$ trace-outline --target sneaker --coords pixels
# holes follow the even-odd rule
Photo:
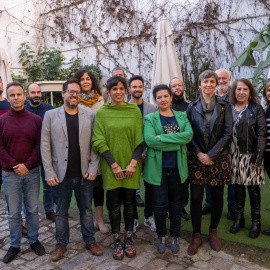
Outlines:
[[[139,226],[139,224],[138,219],[134,219],[134,220],[133,232],[134,234]]]
[[[202,207],[202,215],[203,215],[207,214],[211,212],[211,207],[209,206],[205,203]]]
[[[116,239],[115,241],[114,239],[114,245],[113,258],[117,260],[122,260],[124,256],[123,245],[120,239]]]
[[[186,221],[189,221],[190,219],[190,215],[186,212],[185,208],[182,208],[181,213],[181,218]]]
[[[153,231],[156,231],[156,227],[154,219],[150,216],[147,220],[145,217],[144,221],[144,225],[148,227]]]
[[[170,219],[169,218],[169,211],[167,211],[166,220]]]
[[[20,251],[20,247],[16,248],[11,246],[10,247],[8,251],[4,257],[3,260],[4,263],[8,263],[11,262]]]
[[[126,256],[130,258],[134,257],[136,254],[136,250],[134,246],[134,243],[131,237],[126,237],[124,243],[124,251]]]
[[[159,253],[162,254],[165,252],[166,248],[165,241],[165,237],[159,237],[158,239],[158,243],[157,248]]]
[[[144,207],[144,202],[141,198],[140,195],[136,195],[136,203],[138,207]]]
[[[38,239],[37,241],[32,244],[30,244],[31,249],[35,252],[36,255],[41,256],[45,254],[45,250],[44,245],[43,247],[39,241]]]
[[[179,252],[180,249],[178,241],[178,238],[174,237],[172,237],[171,248],[172,253],[174,253],[174,254],[178,252]]]

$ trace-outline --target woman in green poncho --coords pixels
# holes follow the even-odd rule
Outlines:
[[[107,204],[112,231],[114,235],[114,250],[113,257],[118,260],[123,258],[124,254],[128,257],[133,257],[136,253],[131,236],[132,236],[134,217],[134,211],[136,203],[136,191],[139,187],[139,183],[141,171],[141,164],[139,159],[143,149],[143,123],[141,114],[137,104],[131,103],[126,103],[124,100],[127,89],[127,85],[124,78],[117,76],[113,76],[107,82],[107,88],[109,95],[109,101],[105,104],[97,111],[95,120],[94,133],[92,141],[93,150],[101,154],[101,173],[103,177],[103,188],[107,190]],[[126,235],[125,240],[123,245],[119,237],[121,217],[121,207],[122,201],[124,206],[124,216]]]

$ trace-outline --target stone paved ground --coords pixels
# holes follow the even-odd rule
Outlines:
[[[57,269],[67,270],[71,269],[82,270],[90,269],[101,270],[130,270],[134,269],[151,270],[160,270],[164,269],[173,270],[179,270],[186,269],[190,270],[201,269],[240,270],[253,269],[255,270],[270,269],[270,260],[261,262],[260,265],[250,262],[247,250],[248,246],[234,244],[223,241],[224,245],[223,251],[217,252],[211,250],[207,238],[205,238],[204,243],[197,254],[194,256],[187,256],[187,250],[188,242],[182,238],[180,240],[181,250],[177,255],[173,255],[168,249],[163,255],[157,253],[156,246],[156,235],[142,225],[135,234],[134,239],[136,245],[137,255],[131,259],[125,257],[122,261],[117,261],[112,258],[112,246],[113,240],[112,235],[103,235],[98,232],[96,234],[96,240],[104,248],[104,255],[99,257],[92,256],[90,252],[84,248],[82,240],[78,218],[78,211],[71,209],[69,222],[70,228],[70,242],[68,246],[68,250],[65,254],[63,259],[55,263],[50,260],[50,254],[55,246],[55,238],[54,240],[55,227],[53,223],[45,219],[45,215],[40,214],[40,235],[39,239],[44,245],[46,249],[46,254],[40,257],[34,254],[30,248],[27,241],[24,237],[22,241],[21,251],[16,258],[10,264],[4,264],[1,260],[0,263],[0,270],[23,269],[21,270],[32,269],[44,270]],[[0,260],[2,259],[9,247],[9,235],[6,204],[1,193],[0,196]],[[269,250],[260,249],[259,253],[264,253],[268,258],[270,253]],[[190,233],[186,233],[185,238],[190,240]],[[231,247],[239,252],[230,252]],[[44,209],[40,203],[39,210]],[[230,254],[238,254],[240,255],[234,256]],[[254,256],[254,251],[250,251]],[[169,244],[170,239],[166,240]]]

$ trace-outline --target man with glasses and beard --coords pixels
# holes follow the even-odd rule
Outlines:
[[[52,188],[53,195],[56,202],[56,207],[55,222],[56,232],[55,236],[57,243],[56,247],[51,256],[51,261],[57,261],[62,258],[69,242],[69,232],[68,213],[73,191],[74,190],[76,200],[80,215],[80,222],[82,234],[86,249],[90,250],[93,255],[101,256],[103,251],[96,242],[94,237],[95,233],[92,208],[92,202],[94,182],[98,171],[99,157],[92,149],[91,141],[93,130],[95,116],[94,112],[85,106],[79,106],[81,91],[80,83],[76,80],[70,79],[63,84],[62,95],[64,101],[64,105],[53,110],[46,112],[42,126],[41,143],[41,152],[45,173],[45,178],[47,182]]]
[[[175,77],[170,81],[169,86],[173,95],[172,105],[172,109],[176,111],[179,111],[186,112],[188,106],[190,102],[184,98],[184,94],[185,90],[182,80],[176,77]],[[183,220],[188,221],[190,218],[189,214],[186,212],[185,208],[188,204],[189,196],[189,182],[187,179],[183,184],[183,190],[182,203],[181,201],[182,207],[181,216]]]

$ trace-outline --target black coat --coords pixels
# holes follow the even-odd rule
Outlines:
[[[206,149],[204,138],[204,132],[206,124],[206,120],[205,116],[200,99],[200,98],[190,103],[187,110],[187,115],[191,125],[194,133],[192,141],[188,145],[190,151],[191,151],[196,155],[200,152],[207,153],[208,155],[213,161],[220,155],[228,154],[230,149],[231,140],[232,132],[232,124],[233,122],[231,105],[227,102],[219,98],[215,97],[216,101],[213,113],[210,120],[209,133],[208,137],[209,139],[209,149]]]
[[[256,166],[260,166],[262,162],[266,143],[266,123],[265,114],[261,105],[254,102],[251,102],[243,113],[236,130],[236,135],[239,147],[240,153],[243,154],[252,154],[251,162]]]

